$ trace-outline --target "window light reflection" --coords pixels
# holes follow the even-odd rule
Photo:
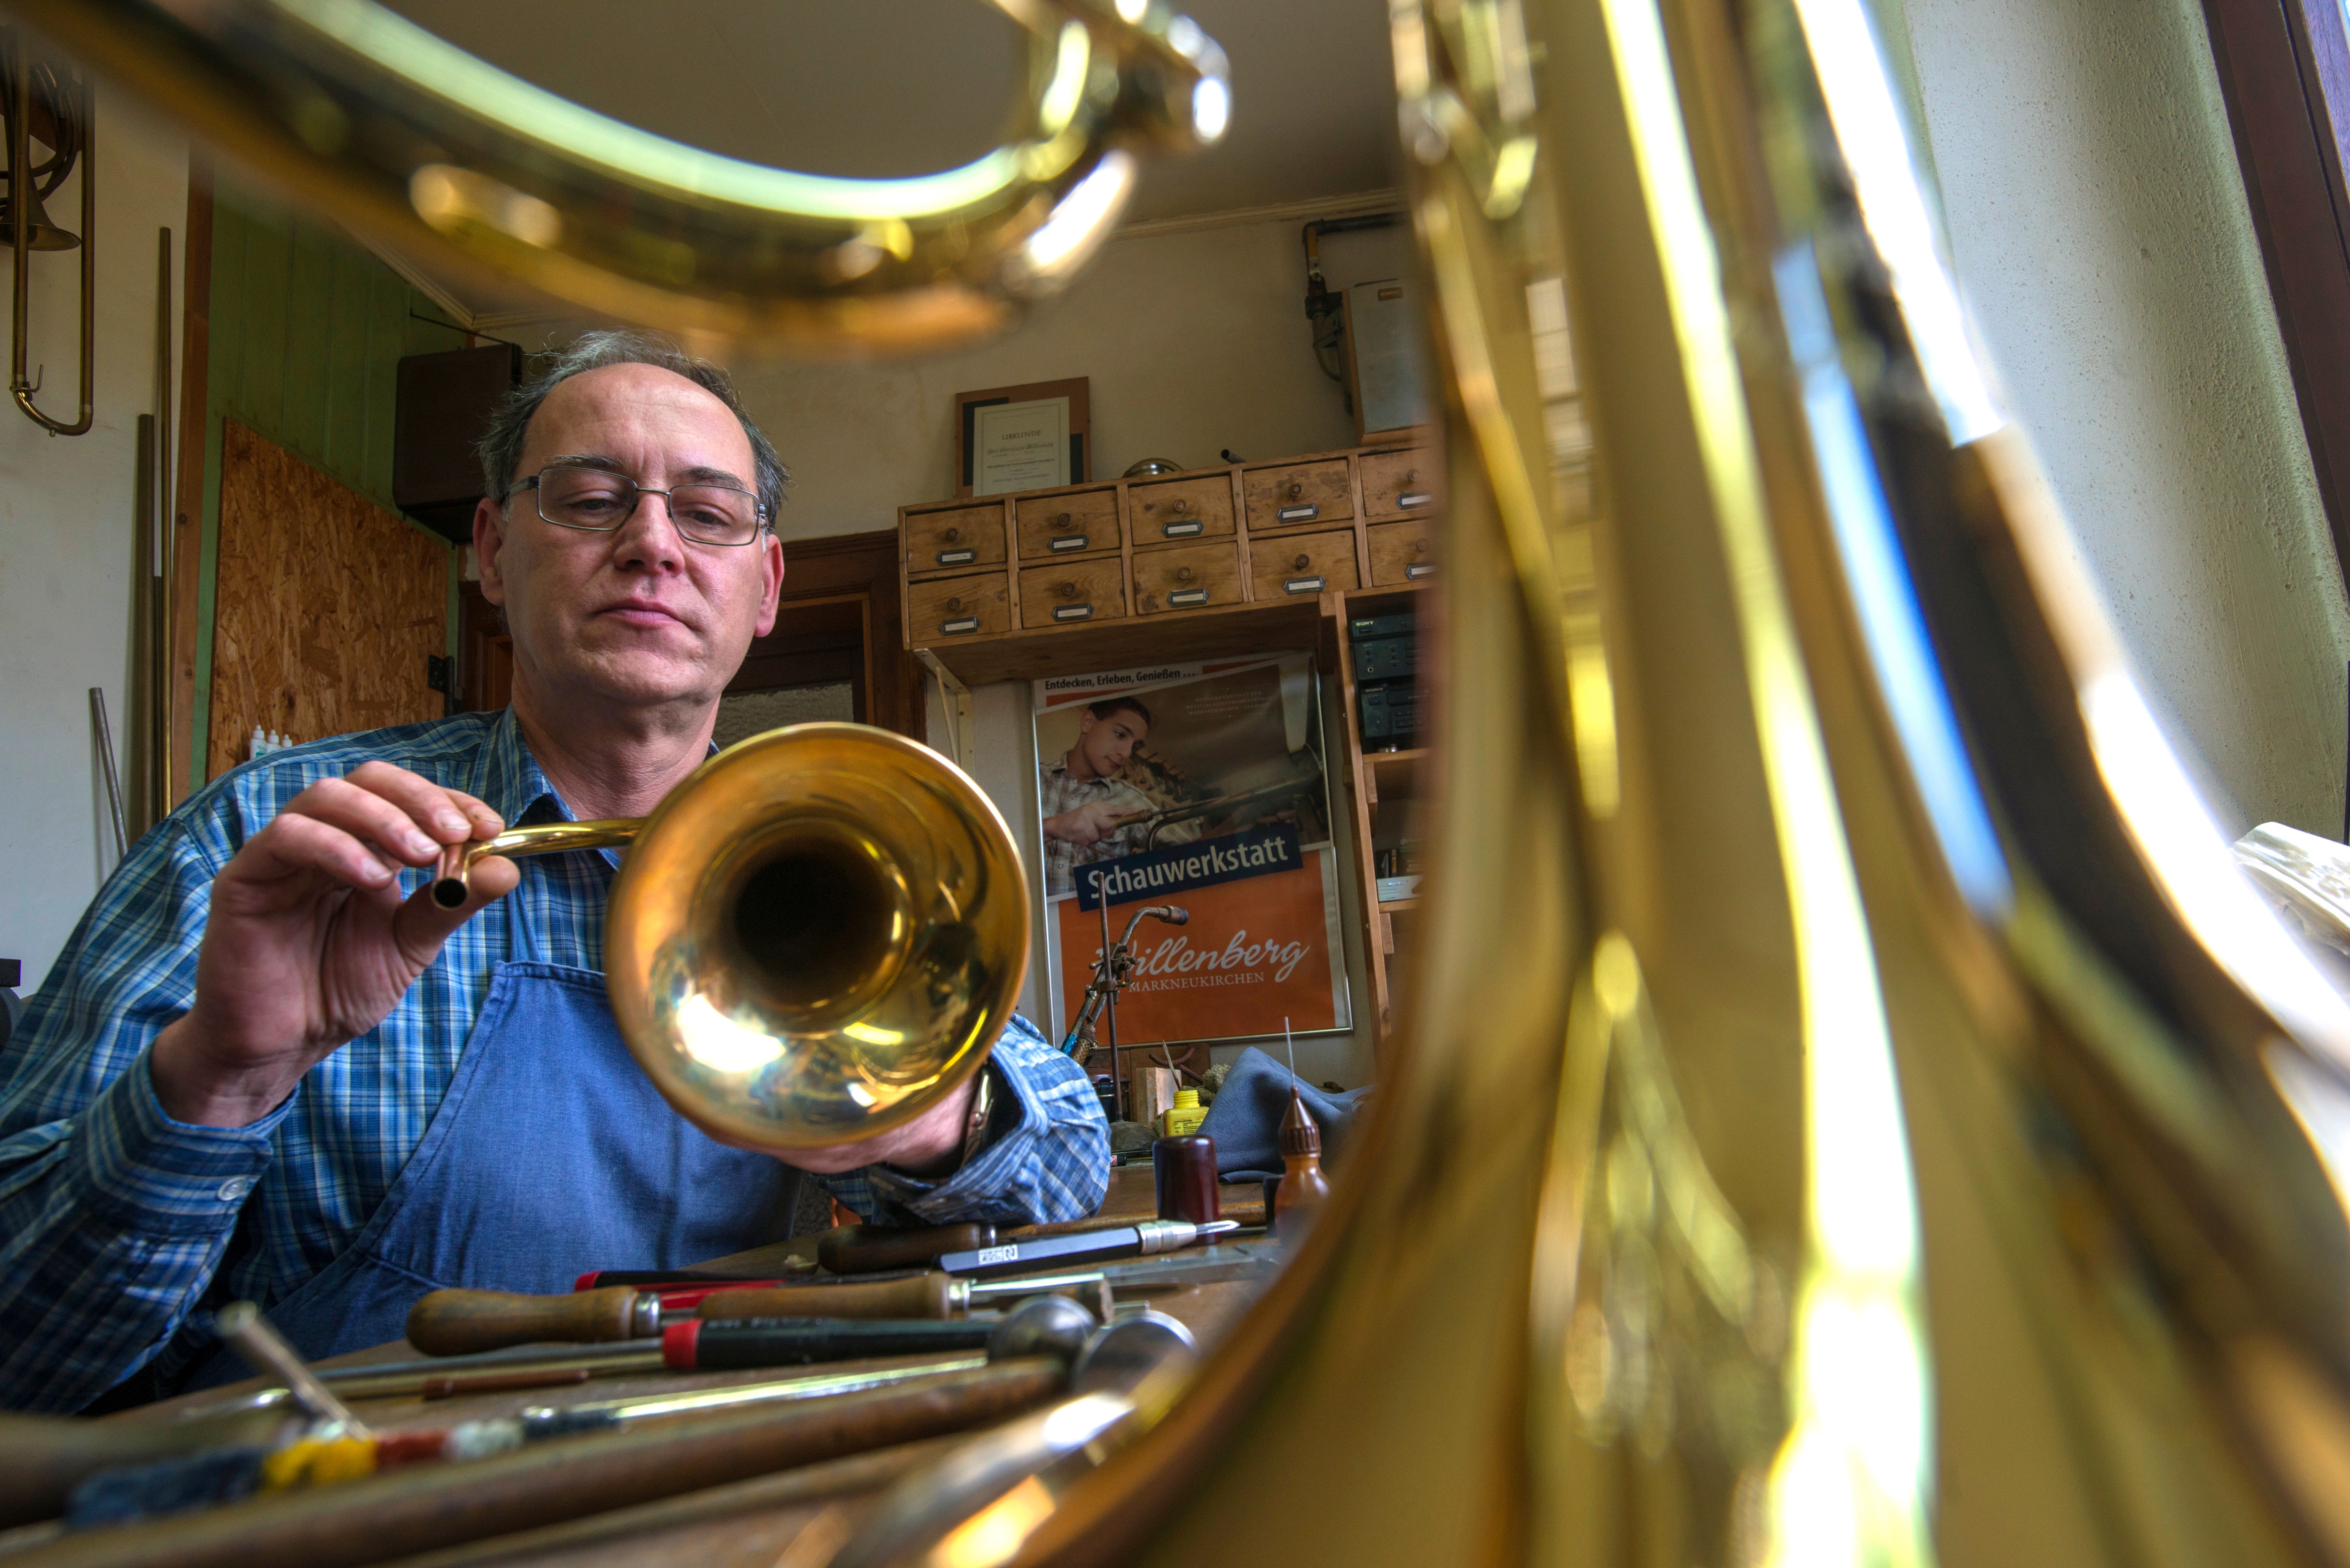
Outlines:
[[[685,1054],[702,1066],[723,1075],[754,1072],[778,1060],[783,1053],[779,1043],[764,1032],[741,1023],[719,1012],[706,993],[695,992],[678,1005],[674,1023]]]
[[[1833,321],[1814,253],[1808,243],[1787,247],[1773,263],[1776,289],[1794,360],[1801,376],[1805,416],[1834,534],[1870,658],[1923,804],[1960,893],[1980,915],[2002,919],[2013,904],[2008,870],[1937,665],[1853,389],[1842,368]]]
[[[1887,67],[1862,0],[1794,0],[1824,98],[1855,188],[1864,223],[1887,268],[1921,370],[1940,409],[1953,444],[1965,445],[2007,424],[1973,350],[1954,281],[1943,261],[1942,248]]]

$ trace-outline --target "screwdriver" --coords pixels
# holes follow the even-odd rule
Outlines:
[[[1152,1220],[1111,1230],[1035,1237],[942,1255],[937,1266],[946,1273],[979,1278],[1173,1251],[1208,1237],[1242,1228],[1237,1220],[1218,1220],[1197,1224],[1176,1220]]]
[[[1035,1287],[980,1284],[937,1272],[882,1282],[664,1292],[614,1286],[558,1295],[536,1295],[460,1289],[435,1291],[418,1301],[406,1320],[406,1338],[418,1349],[433,1355],[465,1355],[541,1342],[600,1343],[650,1339],[681,1319],[815,1318],[950,1319],[993,1298],[1040,1293]]]

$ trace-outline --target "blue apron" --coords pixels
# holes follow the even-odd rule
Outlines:
[[[675,1269],[787,1235],[799,1173],[770,1157],[724,1147],[681,1118],[638,1067],[619,1033],[600,973],[535,961],[500,962],[447,1093],[395,1182],[350,1246],[320,1272],[269,1308],[265,1315],[305,1358],[315,1360],[403,1338],[408,1310],[429,1291],[452,1286],[538,1293],[569,1292],[578,1273],[594,1269]],[[238,1355],[222,1346],[196,1363],[184,1387],[205,1387],[251,1375]],[[519,950],[536,951],[517,906],[513,915]]]

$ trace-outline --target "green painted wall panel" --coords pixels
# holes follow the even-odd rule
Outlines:
[[[238,285],[246,294],[245,329],[243,338],[229,345],[238,360],[238,375],[228,400],[218,407],[283,444],[289,277],[292,270],[293,235],[286,219],[257,217],[248,223],[244,266]]]
[[[211,331],[193,721],[194,763],[200,769],[207,751],[218,537],[222,421],[232,418],[390,510],[398,359],[405,355],[466,347],[465,333],[442,323],[437,306],[348,235],[312,224],[224,179],[214,193]],[[448,648],[455,649],[458,553],[451,549]]]
[[[328,370],[332,322],[331,301],[336,244],[327,234],[306,224],[294,227],[288,283],[281,443],[340,481],[359,488],[366,477],[336,463],[327,440],[328,411],[332,391]]]

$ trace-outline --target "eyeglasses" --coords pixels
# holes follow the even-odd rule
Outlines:
[[[515,484],[509,496],[525,489],[535,490],[537,515],[554,525],[588,532],[616,532],[631,518],[644,494],[665,497],[673,526],[687,539],[709,545],[737,546],[752,544],[758,535],[765,515],[754,493],[738,487],[709,484],[683,484],[666,490],[646,489],[624,474],[586,465],[553,464]]]

